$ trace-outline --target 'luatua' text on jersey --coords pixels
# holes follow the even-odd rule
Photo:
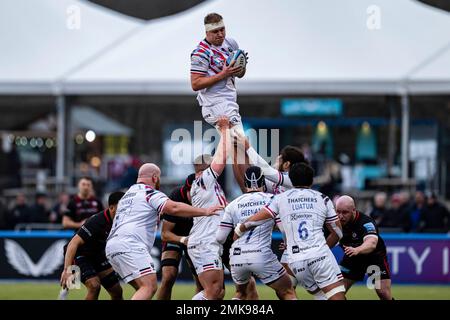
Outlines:
[[[220,47],[215,46],[209,43],[206,39],[200,42],[196,48],[191,54],[191,74],[199,74],[207,76],[212,76],[220,73],[228,58],[235,50],[239,49],[237,42],[234,39],[226,38]],[[202,89],[198,91],[197,98],[200,106],[211,106],[226,101],[236,102],[237,96],[234,77],[228,77],[207,88]]]
[[[130,187],[119,202],[111,231],[108,240],[118,240],[124,244],[124,249],[131,248],[147,248],[149,253],[153,246],[156,232],[159,221],[159,215],[163,210],[164,206],[169,198],[163,193],[154,189],[150,186],[140,183]]]
[[[209,167],[208,169],[204,170],[200,176],[193,182],[190,193],[191,195],[191,202],[193,207],[205,208],[219,205],[226,206],[227,202],[223,191],[220,185],[217,181],[218,175]],[[223,210],[219,210],[217,215],[194,217],[193,220],[194,221],[189,236],[189,246],[201,243],[207,243],[216,242],[216,234],[223,214]]]
[[[326,248],[328,248],[323,232],[323,224],[338,221],[334,207],[331,201],[328,197],[317,191],[309,189],[295,188],[272,197],[271,201],[265,208],[272,214],[274,218],[279,217],[283,226],[286,237],[289,262],[309,259],[318,257],[323,255]]]
[[[275,223],[274,219],[268,219],[265,223],[249,230],[244,233],[240,238],[233,242],[230,252],[230,263],[262,263],[266,262],[267,254],[273,254],[271,249],[272,235],[272,231]],[[272,195],[262,192],[253,192],[241,195],[233,201],[226,207],[225,212],[220,225],[221,229],[225,228],[231,232],[238,223],[242,223],[255,214],[262,208],[268,204]]]

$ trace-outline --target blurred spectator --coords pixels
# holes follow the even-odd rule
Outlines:
[[[370,217],[375,220],[375,221],[378,227],[386,214],[387,210],[386,204],[387,206],[387,194],[384,192],[379,192],[375,194],[373,201],[373,206],[369,214]]]
[[[133,157],[130,162],[127,166],[125,170],[125,173],[121,181],[120,186],[121,189],[127,189],[135,183],[137,179],[138,175],[138,170],[141,164],[138,158],[137,157]]]
[[[421,224],[424,232],[449,232],[450,215],[448,209],[443,204],[439,203],[436,194],[432,193],[428,198],[426,208],[423,213],[421,217]]]
[[[386,213],[384,217],[380,223],[380,227],[387,228],[401,228],[405,232],[409,232],[410,228],[409,215],[409,196],[407,192],[400,192],[392,195],[391,200],[391,207]]]
[[[426,204],[425,201],[425,195],[422,191],[418,191],[415,193],[415,197],[414,202],[410,209],[409,214],[409,218],[410,230],[411,232],[415,232],[419,231],[420,227],[420,221],[422,216],[423,216]]]
[[[64,213],[68,211],[68,206],[70,199],[69,195],[67,193],[63,192],[59,195],[58,203],[52,208],[51,214],[50,212],[49,222],[54,223],[61,223],[64,215]]]
[[[310,145],[307,143],[303,143],[301,146],[301,150],[303,153],[305,158],[310,164],[311,165],[313,159],[312,152]]]
[[[327,160],[322,175],[315,177],[314,183],[319,185],[318,191],[332,198],[337,195],[341,192],[341,185],[342,181],[341,170],[341,165],[337,162],[333,160]]]
[[[48,223],[49,221],[49,215],[50,213],[48,207],[48,198],[46,194],[44,193],[37,193],[35,199],[35,203],[30,209],[30,221],[28,222],[35,223]]]
[[[24,194],[23,193],[19,193],[16,197],[14,206],[10,209],[7,215],[7,228],[10,229],[14,229],[17,224],[22,223],[26,223],[30,222],[30,209],[28,205],[26,203],[26,199]]]
[[[66,229],[74,229],[76,230],[82,226],[86,219],[95,214],[103,210],[103,206],[100,200],[94,196],[93,182],[90,177],[84,177],[79,180],[78,185],[78,194],[73,197],[70,201],[68,205],[68,209],[65,213],[62,220],[63,227]]]
[[[21,164],[21,160],[15,144],[11,144],[11,149],[9,153],[7,153],[7,172],[9,173],[10,179],[9,183],[7,187],[10,188],[20,188],[22,184],[21,169],[22,165]]]

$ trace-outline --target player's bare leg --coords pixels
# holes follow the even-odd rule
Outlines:
[[[295,290],[292,285],[292,282],[288,274],[284,274],[284,275],[268,286],[274,289],[276,293],[280,300],[297,300],[297,296]]]
[[[298,297],[295,290],[298,282],[295,276],[290,268],[288,264],[284,263],[282,263],[283,266],[286,270],[288,276],[292,284],[293,290],[294,288],[295,299],[298,299]],[[279,296],[277,291],[276,290],[277,297],[281,300],[283,300],[284,299],[280,296]]]
[[[246,294],[247,299],[245,300],[259,300],[259,296],[257,291],[256,288],[256,282],[254,278],[255,277],[251,277],[247,287]]]
[[[100,279],[101,284],[108,292],[111,298],[111,300],[123,300],[123,292],[122,288],[120,284],[117,280],[117,278],[114,278],[113,282],[117,282],[114,285],[110,286],[111,277],[115,277],[114,272],[115,271],[111,268],[108,269],[98,273],[98,275]]]
[[[152,273],[152,274],[145,275],[129,282],[136,290],[135,294],[130,298],[133,300],[151,300],[157,290],[157,278],[156,274]]]
[[[101,285],[100,278],[96,276],[86,280],[84,284],[86,286],[87,290],[87,294],[85,298],[85,300],[98,300],[98,297],[101,289]]]
[[[222,300],[225,292],[223,289],[223,284],[224,278],[222,270],[209,270],[203,272],[199,274],[199,280],[201,284],[204,289],[204,297],[208,300]]]
[[[347,293],[351,287],[355,282],[355,280],[351,280],[351,279],[344,278],[344,285]]]
[[[380,281],[380,289],[375,289],[377,294],[381,301],[382,300],[392,300],[391,287],[391,280],[389,279],[383,279],[381,280]]]
[[[161,261],[165,261],[171,263],[162,266],[162,275],[161,284],[157,294],[157,300],[170,300],[173,286],[176,280],[178,273],[178,267],[181,256],[179,252],[172,250],[162,252]]]
[[[244,284],[235,284],[236,291],[232,299],[233,300],[248,300],[247,297],[247,293],[249,282],[248,282]]]
[[[325,295],[326,295],[328,300],[346,300],[345,293],[345,289],[344,282],[342,281],[337,281],[337,282],[321,288],[321,289]]]

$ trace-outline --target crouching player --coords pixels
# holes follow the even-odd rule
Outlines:
[[[105,251],[106,241],[112,226],[112,222],[116,213],[117,205],[124,194],[123,192],[113,192],[108,199],[108,209],[92,216],[84,223],[65,248],[64,268],[60,282],[63,288],[68,287],[67,282],[72,274],[70,267],[74,264],[80,268],[81,276],[81,282],[86,286],[87,290],[86,300],[97,300],[102,286],[107,290],[113,300],[122,300],[122,289],[119,282],[119,278],[109,263],[105,255]]]

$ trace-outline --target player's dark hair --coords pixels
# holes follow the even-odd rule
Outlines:
[[[204,24],[215,23],[219,22],[224,19],[222,17],[222,16],[216,13],[209,13],[209,14],[205,16],[204,20]]]
[[[294,187],[310,187],[313,183],[314,173],[314,169],[313,171],[312,167],[305,163],[302,162],[292,165],[289,171],[289,177]]]
[[[190,190],[193,182],[194,182],[195,178],[195,173],[191,173],[186,179],[184,184],[181,189],[181,192],[184,198],[187,198],[187,194]]]
[[[260,167],[256,166],[250,166],[246,171],[244,175],[244,182],[246,187],[250,189],[255,189],[263,187],[265,187],[265,177]]]
[[[120,191],[116,191],[116,192],[111,193],[108,198],[108,206],[117,205],[118,203],[125,193]]]
[[[289,145],[285,147],[281,150],[280,154],[282,157],[283,162],[289,161],[291,165],[291,166],[296,163],[307,163],[303,153],[300,148],[294,146]]]
[[[93,179],[91,177],[87,176],[85,176],[81,177],[78,181],[79,182],[82,180],[86,180],[91,182],[93,185]]]

